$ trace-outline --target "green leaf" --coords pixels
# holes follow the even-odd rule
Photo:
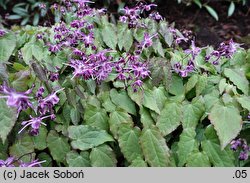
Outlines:
[[[106,23],[103,28],[101,33],[102,33],[103,40],[106,45],[114,50],[116,50],[117,41],[117,37],[116,30],[115,26],[114,26],[110,23]]]
[[[29,134],[24,134],[24,136],[23,136],[9,148],[9,151],[10,155],[18,158],[22,156],[24,156],[20,159],[25,162],[31,161],[30,160],[30,155],[33,151],[34,153],[34,145],[32,139]]]
[[[137,158],[133,160],[129,167],[147,167],[147,163],[139,156]]]
[[[210,115],[209,113],[209,118],[212,124],[213,124],[216,131],[220,140],[222,150],[223,149],[232,141],[230,140],[234,139],[238,135],[242,127],[242,120],[238,109],[233,106],[229,105],[223,105],[219,103],[212,108]]]
[[[185,92],[187,93],[196,86],[197,83],[199,78],[197,75],[192,75],[189,79],[187,83],[185,88]]]
[[[207,5],[203,5],[207,10],[212,17],[217,21],[219,20],[219,18],[217,12],[211,7]]]
[[[112,149],[107,145],[103,145],[93,148],[90,154],[90,158],[91,164],[93,167],[115,167],[117,163],[117,161],[114,153]]]
[[[94,106],[88,105],[87,106],[84,113],[84,119],[86,124],[91,126],[96,127],[103,130],[108,130],[109,126],[108,125],[108,117],[106,111],[103,109],[98,108]]]
[[[238,97],[236,98],[237,100],[241,105],[241,106],[249,111],[250,111],[250,97],[248,96],[243,95],[243,96]]]
[[[86,125],[80,125],[78,126],[70,126],[68,129],[68,135],[70,139],[72,139],[71,145],[73,149],[78,149],[83,150],[81,151],[87,150],[100,145],[104,143],[109,141],[113,141],[113,139],[106,131],[97,129],[93,127]]]
[[[160,110],[157,104],[155,93],[152,90],[146,89],[144,91],[143,105],[148,108],[154,111],[159,114],[160,114]]]
[[[229,78],[229,80],[233,82],[233,84],[237,86],[237,88],[241,90],[244,94],[248,95],[249,89],[249,83],[245,75],[245,73],[242,68],[233,69],[225,68],[224,72],[225,76]]]
[[[71,120],[74,125],[78,125],[79,121],[80,123],[80,117],[81,119],[80,113],[77,109],[73,108],[71,108],[70,115]]]
[[[195,127],[198,123],[198,122],[204,113],[205,111],[204,100],[203,102],[202,98],[201,98],[194,100],[190,103],[184,105],[183,108],[183,115],[182,124],[184,128]]]
[[[235,5],[233,1],[232,0],[228,9],[228,17],[232,16],[233,12],[234,14],[235,9]]]
[[[55,160],[58,162],[63,162],[65,160],[66,154],[70,151],[70,147],[68,143],[68,139],[64,137],[59,135],[56,131],[52,130],[48,133],[47,140],[48,147],[53,158]]]
[[[201,4],[200,0],[194,0],[194,3],[198,6],[200,7],[198,8],[202,8],[202,4]]]
[[[196,96],[198,96],[205,90],[207,83],[207,76],[205,75],[199,75],[197,84],[196,85]]]
[[[52,163],[53,160],[52,160],[51,156],[44,152],[43,152],[39,154],[38,153],[38,157],[39,161],[47,161],[43,163],[40,165],[43,167],[52,167],[53,164]]]
[[[32,60],[33,55],[38,61],[42,61],[42,60],[45,56],[43,48],[43,45],[41,43],[37,42],[29,42],[24,45],[24,46],[21,50],[23,57],[23,59],[27,65],[29,65],[31,60]]]
[[[136,114],[136,110],[134,102],[131,100],[126,92],[126,91],[123,90],[119,92],[117,90],[113,89],[110,92],[110,96],[112,101],[116,106],[121,108],[128,112],[128,113],[136,115],[134,114]]]
[[[131,31],[126,24],[121,23],[119,24],[118,25],[118,45],[120,50],[124,49],[123,48],[128,52],[130,49],[133,43],[133,35]]]
[[[43,150],[47,147],[47,143],[46,140],[48,131],[47,131],[46,127],[42,126],[39,129],[39,134],[37,136],[33,136],[32,138],[34,145],[35,149],[42,150]]]
[[[16,121],[17,117],[17,113],[15,109],[13,108],[8,107],[6,103],[5,99],[0,99],[0,117],[1,115],[0,122],[0,138],[1,138],[3,143],[4,143],[8,135],[12,129]]]
[[[167,99],[165,92],[166,92],[164,88],[165,87],[154,87],[153,90],[153,94],[154,92],[156,102],[158,107],[160,110],[160,112],[163,108]]]
[[[69,151],[71,152],[68,152],[66,156],[66,160],[70,168],[71,167],[90,167],[91,165],[90,166],[89,152],[86,151],[82,152],[79,154],[78,153],[74,151]]]
[[[0,37],[0,62],[4,62],[4,63],[8,62],[9,59],[16,46],[16,38],[14,33],[10,32],[8,33],[7,33],[2,37]]]
[[[213,125],[209,125],[205,131],[205,137],[206,139],[202,141],[201,146],[209,158],[210,162],[214,165],[212,166],[221,167],[233,167],[235,166],[234,161],[234,154],[232,150],[228,147],[223,150],[221,150],[219,141],[215,131],[212,126]]]
[[[141,123],[142,123],[144,128],[150,128],[150,126],[155,125],[153,118],[151,116],[149,111],[147,111],[149,110],[143,107],[141,107],[140,110]]]
[[[121,124],[122,123],[126,123],[133,124],[133,122],[131,116],[129,114],[122,110],[117,110],[115,111],[110,113],[109,120],[110,131],[111,131],[113,135],[117,140],[118,136],[118,129]]]
[[[134,92],[131,86],[129,87],[128,88],[128,95],[132,100],[133,101],[139,106],[142,106],[144,96],[143,91],[144,90],[139,90],[136,92]]]
[[[182,111],[181,106],[179,103],[171,102],[166,102],[165,106],[161,112],[161,113],[157,121],[156,125],[164,136],[165,136],[172,132],[173,131],[180,125],[182,116]]]
[[[198,143],[195,138],[196,135],[195,128],[187,128],[185,129],[184,129],[180,136],[180,139],[178,143],[178,148],[177,152],[179,161],[178,166],[182,166],[186,163],[187,159],[187,158],[194,150],[198,150]]]
[[[189,167],[211,167],[211,165],[208,157],[206,153],[204,152],[197,152],[190,154],[188,158],[187,157],[187,162],[186,166]]]
[[[179,76],[173,76],[172,79],[171,84],[169,89],[169,93],[177,96],[179,95],[183,95],[185,90],[183,83],[182,77],[181,79]]]
[[[103,92],[101,96],[101,104],[105,109],[107,112],[112,112],[116,110],[116,106],[115,105],[111,100],[109,94],[109,92]]]
[[[204,96],[204,99],[205,103],[206,111],[210,111],[210,110],[214,105],[215,104],[219,101],[219,91],[215,90],[212,90],[214,91]]]
[[[132,124],[121,124],[118,132],[119,136],[118,140],[121,151],[126,159],[130,162],[131,162],[139,156],[143,157],[142,152],[139,142],[139,137],[141,132],[139,128],[137,127],[134,128],[130,125]]]
[[[142,134],[140,138],[140,142],[144,156],[145,156],[146,162],[148,162],[150,166],[155,167],[165,167],[169,165],[169,149],[166,144],[165,140],[162,136],[160,132],[157,128],[152,126],[151,129],[143,129]]]

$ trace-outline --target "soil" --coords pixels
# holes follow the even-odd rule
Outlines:
[[[188,30],[192,30],[196,38],[197,45],[202,46],[210,45],[217,46],[220,42],[231,39],[239,43],[243,43],[242,47],[250,48],[250,6],[248,5],[244,6],[240,5],[236,5],[235,13],[230,17],[227,16],[228,6],[229,8],[229,3],[225,3],[217,2],[208,4],[215,9],[219,16],[219,21],[217,21],[209,14],[205,8],[200,9],[197,5],[186,6],[185,4],[177,4],[175,0],[167,1],[162,0],[158,7],[158,11],[165,17],[167,21],[171,23],[175,22],[176,27],[181,30],[187,29]],[[250,4],[250,1],[247,2]]]
[[[230,17],[227,16],[227,11],[229,6],[229,2],[218,2],[218,1],[209,3],[209,5],[215,9],[219,16],[219,21],[217,21],[207,12],[205,8],[200,9],[197,5],[186,6],[185,4],[178,4],[176,0],[161,0],[158,4],[158,10],[163,17],[170,23],[175,23],[175,27],[181,30],[192,30],[196,40],[196,44],[199,46],[203,46],[210,45],[217,46],[220,42],[231,39],[239,43],[243,43],[242,47],[246,48],[250,48],[250,0],[247,1],[248,5],[243,6],[238,4],[236,6],[234,14]],[[118,7],[115,3],[111,3],[113,4],[109,7],[110,12],[115,12]],[[11,14],[11,7],[13,6],[8,6],[8,11],[0,11],[0,13],[3,17],[7,12]],[[99,7],[102,7],[103,2],[98,0],[95,4]],[[14,23],[18,22],[9,22],[9,20],[5,26],[10,27]]]

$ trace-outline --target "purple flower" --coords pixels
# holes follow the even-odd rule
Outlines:
[[[197,55],[201,52],[201,49],[200,48],[195,46],[195,43],[193,39],[191,42],[191,49],[189,49],[185,50],[186,55],[187,54],[191,54],[192,56],[193,61]]]
[[[37,34],[36,38],[39,40],[43,39],[43,35],[41,34]]]
[[[41,125],[47,126],[46,124],[41,121],[47,118],[51,118],[51,115],[48,116],[40,117],[34,117],[30,116],[31,119],[28,121],[24,121],[20,124],[24,126],[18,133],[19,134],[26,128],[29,126],[31,126],[30,134],[34,136],[38,135],[39,133],[39,129]]]
[[[238,48],[240,48],[240,44],[234,43],[232,39],[226,42],[222,42],[217,50],[214,50],[213,52],[206,56],[206,61],[209,61],[210,59],[215,57],[215,60],[211,61],[213,63],[211,64],[218,65],[219,63],[219,59],[224,56],[224,57],[228,58],[232,58],[233,54],[237,51]]]
[[[61,47],[57,44],[55,45],[51,45],[49,46],[49,50],[50,52],[55,53],[61,50]]]
[[[51,72],[50,71],[49,77],[50,81],[55,82],[53,81],[57,81],[59,78],[59,73]]]
[[[26,110],[29,107],[33,108],[32,107],[32,105],[29,99],[33,98],[26,95],[28,95],[32,92],[33,88],[30,89],[24,92],[18,92],[13,89],[8,87],[4,81],[3,85],[0,85],[0,94],[3,94],[3,96],[0,96],[0,98],[7,98],[6,104],[11,107],[13,107],[17,108],[17,117],[22,110]]]
[[[234,140],[230,143],[231,145],[231,149],[235,151],[240,147],[242,143],[241,144],[241,139],[236,139],[238,140]]]
[[[135,64],[132,66],[132,69],[136,78],[140,78],[140,76],[143,80],[144,79],[150,75],[150,71],[148,69],[147,65],[145,63],[143,64],[139,62]]]
[[[157,7],[157,5],[155,4],[148,4],[150,5],[146,5],[144,6],[146,11],[150,11],[152,7]]]
[[[44,98],[39,100],[38,103],[38,111],[43,115],[47,113],[45,112],[49,112],[53,114],[53,109],[51,109],[55,106],[54,105],[58,104],[59,100],[60,100],[58,96],[56,94],[64,89],[61,89],[56,91]]]
[[[138,88],[142,88],[143,82],[140,80],[136,80],[132,85],[133,91],[136,92],[138,91]]]
[[[3,37],[7,32],[4,30],[0,29],[0,37]]]
[[[248,151],[241,151],[239,156],[239,160],[243,160],[244,161],[248,159]]]
[[[40,87],[37,92],[36,94],[36,98],[41,99],[43,95],[45,90],[44,87]]]
[[[17,160],[13,157],[10,157],[5,160],[0,160],[0,167],[16,167],[12,164]]]
[[[41,167],[41,163],[45,163],[46,161],[47,160],[41,161],[39,161],[38,159],[30,162],[24,162],[20,161],[19,163],[20,163],[19,167]]]

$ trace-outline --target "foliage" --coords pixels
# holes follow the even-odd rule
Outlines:
[[[145,166],[163,167],[168,166],[249,166],[248,154],[249,150],[249,124],[248,115],[250,108],[249,99],[250,50],[245,50],[231,40],[223,43],[216,49],[209,47],[199,48],[182,33],[171,26],[154,12],[150,13],[155,5],[141,4],[139,8],[125,8],[122,18],[115,24],[110,22],[109,17],[103,11],[91,8],[85,4],[74,4],[84,8],[73,11],[66,11],[60,22],[50,27],[33,26],[15,27],[11,30],[1,29],[0,34],[0,106],[1,110],[0,131],[0,158],[7,161],[0,161],[0,166],[36,166],[40,164],[44,166],[128,166],[132,167]],[[142,18],[140,10],[149,11],[149,18]],[[182,42],[191,43],[190,49],[184,49],[180,46]],[[137,13],[137,19],[133,19],[132,14]],[[83,9],[86,14],[79,15]],[[124,33],[125,37],[121,36],[120,32]],[[6,44],[11,45],[6,49]]]
[[[207,2],[208,1],[198,0],[177,0],[179,4],[180,3],[184,3],[188,5],[193,4],[193,3],[197,5],[200,8],[205,8],[208,12],[214,19],[218,21],[219,19],[218,13],[216,12],[214,8],[209,5],[209,1]],[[224,0],[224,2],[228,3],[228,13],[227,11],[228,17],[232,16],[235,10],[236,4],[242,4],[244,7],[247,3],[247,0]]]

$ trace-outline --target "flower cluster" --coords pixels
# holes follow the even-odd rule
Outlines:
[[[232,58],[233,55],[237,50],[240,46],[240,44],[235,43],[231,38],[231,40],[224,42],[221,43],[218,49],[213,51],[213,52],[206,56],[206,61],[207,61],[211,62],[210,61],[211,58],[215,58],[216,59],[212,61],[211,60],[212,64],[217,65],[219,64],[219,59],[224,56],[224,57],[228,58]]]
[[[45,162],[46,162],[46,160],[42,161],[37,160],[37,159],[30,162],[23,162],[23,161],[16,158],[12,156],[10,157],[9,157],[5,160],[1,160],[0,158],[0,167],[41,167],[41,164]]]
[[[170,27],[169,29],[170,33],[172,33],[174,41],[176,42],[174,43],[178,45],[183,42],[187,43],[191,38],[192,36],[192,32],[188,30],[185,30],[181,32],[177,29]]]
[[[201,48],[195,46],[195,43],[193,39],[191,42],[191,48],[183,51],[187,54],[187,56],[191,55],[191,57],[188,61],[187,65],[185,66],[179,62],[175,64],[174,65],[173,67],[174,71],[182,77],[187,77],[188,75],[188,73],[193,72],[195,68],[195,66],[194,62],[197,55],[201,52]]]
[[[123,16],[120,17],[120,22],[124,23],[128,23],[128,26],[131,28],[139,27],[143,27],[143,25],[139,23],[139,21],[141,18],[141,14],[146,11],[147,12],[151,11],[152,8],[158,6],[155,4],[150,4],[148,5],[141,2],[136,6],[132,8],[125,7],[124,9],[121,9]],[[148,16],[151,18],[155,20],[161,20],[163,19],[159,13],[157,12],[153,12]]]
[[[17,109],[17,118],[20,112],[29,108],[33,108],[32,104],[29,100],[33,98],[28,96],[30,94],[31,94],[33,88],[30,89],[24,92],[18,92],[15,90],[7,86],[6,82],[4,82],[3,85],[0,85],[0,94],[4,94],[1,96],[0,95],[0,100],[1,98],[5,98],[7,99],[6,104],[11,107],[13,107]]]
[[[3,37],[7,32],[4,30],[0,29],[0,37]]]
[[[4,81],[3,85],[0,85],[0,94],[3,94],[0,98],[5,98],[7,99],[6,103],[9,107],[13,107],[17,109],[17,117],[18,117],[21,111],[26,110],[30,108],[35,111],[35,113],[41,115],[37,117],[34,117],[31,116],[29,121],[24,121],[20,124],[24,126],[19,132],[20,134],[26,127],[31,126],[30,134],[33,135],[38,135],[39,131],[39,128],[42,124],[46,126],[47,125],[41,121],[48,118],[49,118],[54,121],[55,117],[53,107],[59,102],[59,98],[56,94],[62,90],[62,89],[56,91],[52,93],[45,97],[43,97],[44,91],[45,91],[43,87],[39,88],[36,94],[36,99],[38,102],[38,107],[37,105],[36,109],[30,100],[34,98],[29,96],[28,95],[32,93],[33,87],[30,89],[24,92],[17,92],[17,91],[13,89],[8,87],[6,83]]]
[[[238,138],[240,139],[234,140],[231,142],[231,148],[233,151],[237,151],[237,149],[240,153],[238,158],[240,159],[238,160],[247,160],[249,155],[248,156],[250,149],[250,148],[247,144],[246,140],[244,139]]]
[[[147,33],[144,33],[144,38],[142,42],[138,45],[137,46],[137,50],[134,52],[138,55],[140,55],[144,49],[152,46],[153,44],[153,40],[151,40],[159,35],[157,33],[151,36]]]

